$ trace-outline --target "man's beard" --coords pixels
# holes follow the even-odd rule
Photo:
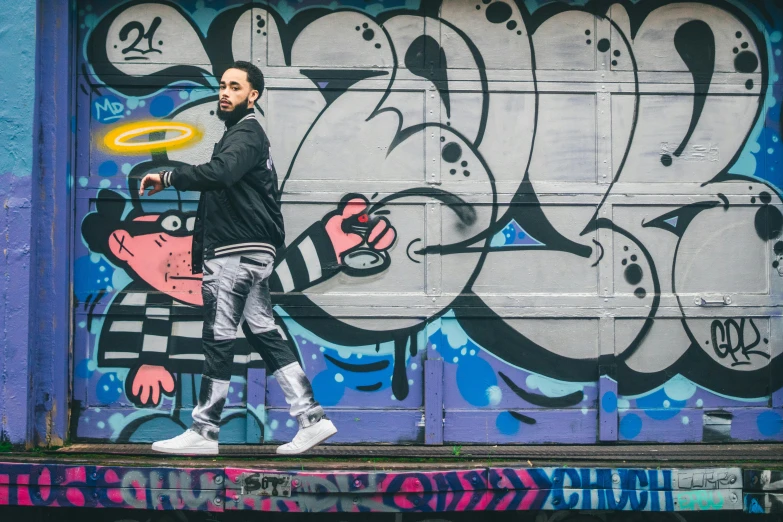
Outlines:
[[[253,112],[253,108],[248,106],[249,98],[247,97],[235,106],[233,110],[225,111],[220,108],[220,100],[218,103],[216,114],[221,121],[225,122],[226,126],[231,127],[248,114]]]

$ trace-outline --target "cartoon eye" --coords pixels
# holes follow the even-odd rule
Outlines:
[[[170,232],[174,232],[180,229],[182,225],[182,222],[180,218],[176,216],[169,216],[162,220],[161,225],[164,229]]]
[[[187,231],[191,232],[194,230],[195,226],[195,217],[188,217],[186,221],[186,227]]]

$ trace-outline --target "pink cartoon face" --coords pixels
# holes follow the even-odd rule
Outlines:
[[[192,239],[195,222],[195,214],[175,211],[168,211],[162,214],[148,214],[123,223],[123,227],[113,231],[109,238],[109,247],[113,255],[125,262],[136,275],[155,289],[168,295],[181,302],[196,306],[202,306],[201,287],[201,275],[192,275],[191,257]]]

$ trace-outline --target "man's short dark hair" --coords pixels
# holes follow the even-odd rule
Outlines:
[[[264,76],[260,69],[252,63],[245,61],[236,61],[229,67],[246,72],[248,80],[252,89],[259,91],[259,98],[263,92],[264,86]]]

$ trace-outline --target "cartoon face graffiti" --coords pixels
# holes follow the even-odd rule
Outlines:
[[[202,306],[201,289],[201,274],[192,275],[191,262],[191,252],[192,236],[195,223],[195,214],[181,212],[177,210],[169,210],[161,214],[150,214],[139,216],[129,221],[123,221],[120,226],[109,234],[108,243],[109,250],[115,259],[125,264],[128,270],[157,290],[185,303],[196,306]]]

